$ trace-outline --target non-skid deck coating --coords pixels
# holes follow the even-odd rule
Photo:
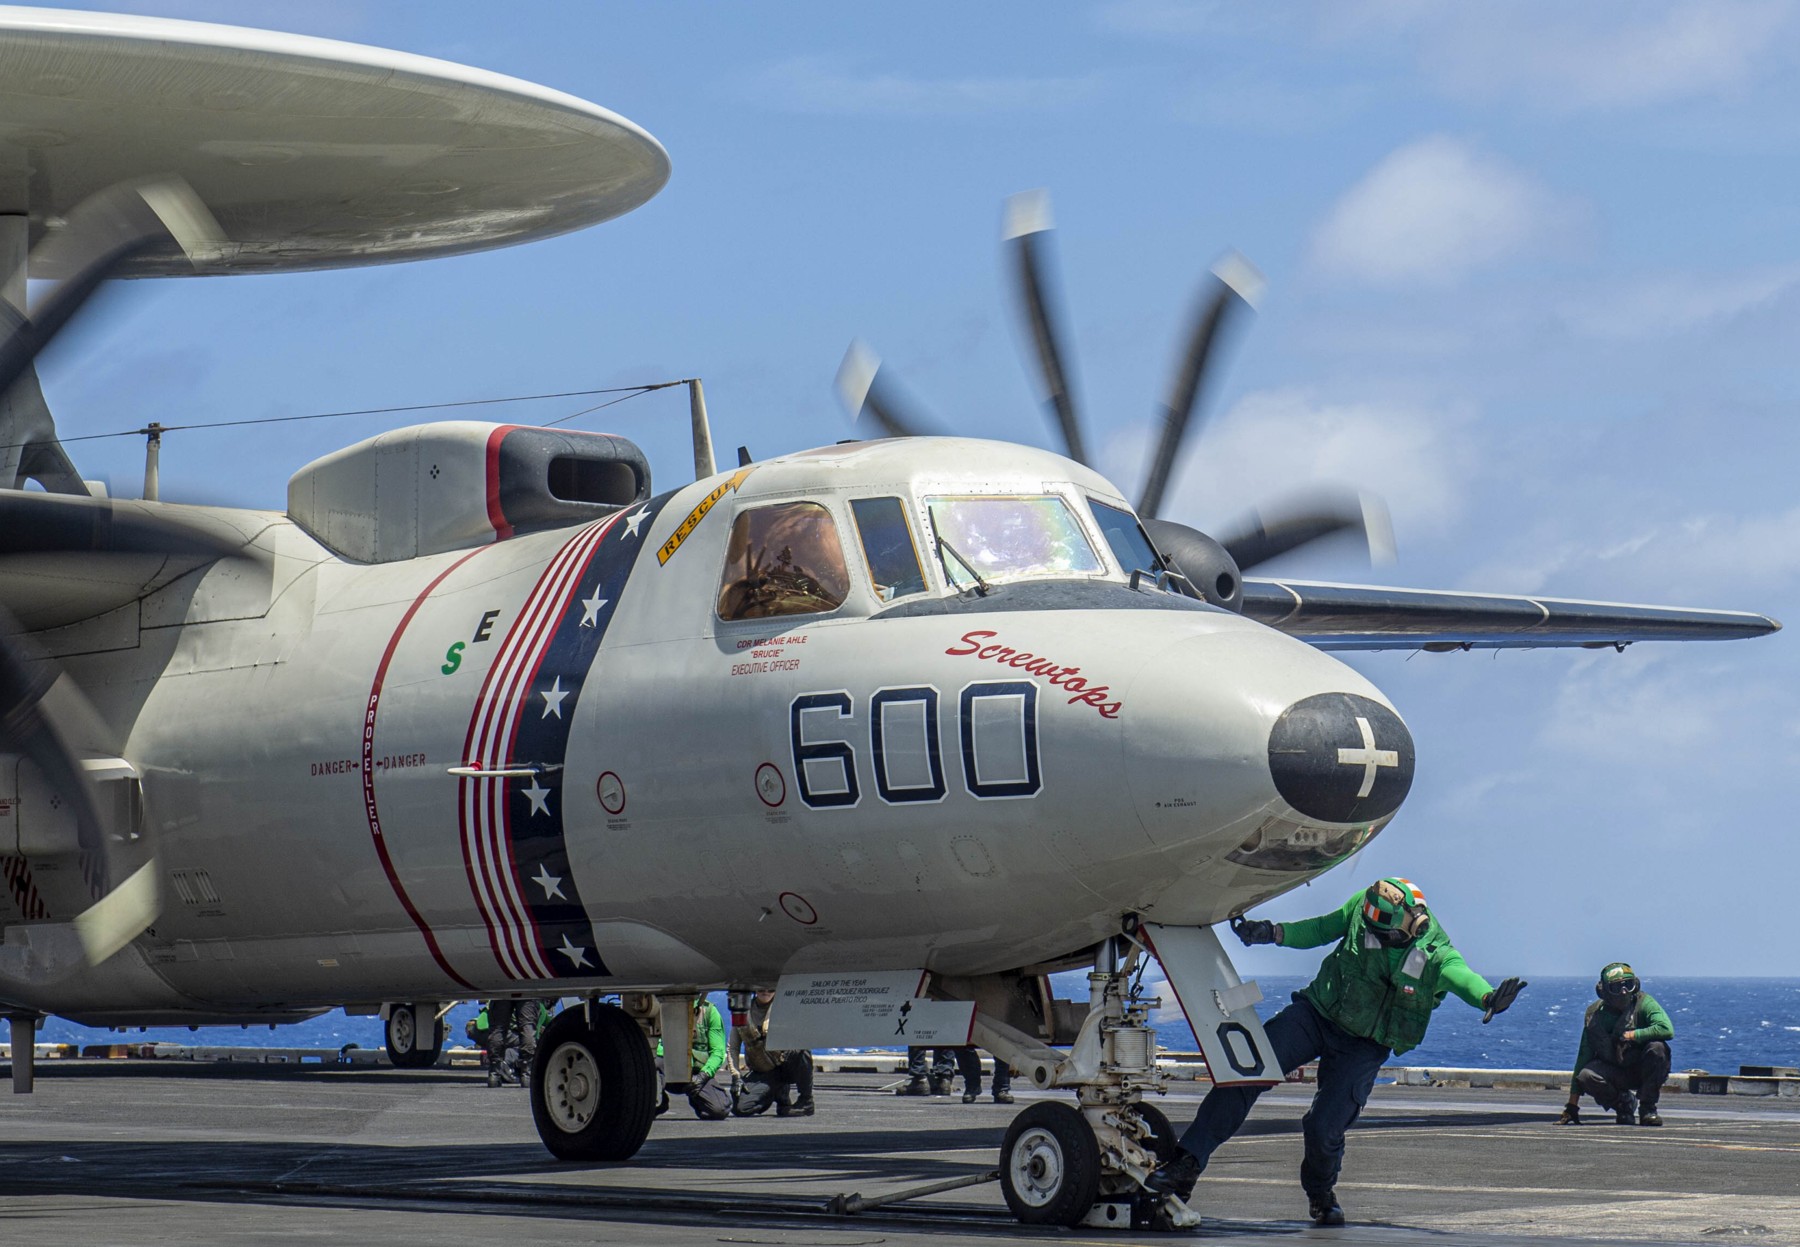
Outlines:
[[[1012,1223],[993,1184],[845,1219],[823,1211],[834,1194],[878,1194],[993,1167],[1003,1131],[1019,1107],[893,1097],[881,1075],[821,1075],[817,1117],[697,1122],[679,1100],[632,1165],[600,1167],[559,1166],[539,1146],[521,1091],[487,1088],[479,1072],[189,1066],[111,1062],[43,1063],[33,1096],[0,1095],[0,1239],[82,1244],[447,1243],[854,1244],[999,1242],[1122,1243],[1167,1237],[1091,1230],[1034,1230]],[[1311,1228],[1295,1178],[1307,1088],[1284,1086],[1265,1096],[1242,1135],[1218,1154],[1197,1195],[1207,1242],[1525,1244],[1559,1239],[1747,1244],[1800,1244],[1800,1104],[1672,1095],[1662,1130],[1601,1125],[1553,1127],[1557,1094],[1379,1087],[1352,1138],[1340,1194],[1354,1223],[1341,1231]],[[1161,1103],[1179,1128],[1191,1115],[1195,1100],[1173,1095]]]

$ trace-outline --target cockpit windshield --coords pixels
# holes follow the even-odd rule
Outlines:
[[[1029,496],[933,496],[927,500],[938,549],[938,561],[952,587],[985,589],[987,585],[1021,580],[1081,577],[1103,573],[1103,564],[1066,501],[1057,495]]]

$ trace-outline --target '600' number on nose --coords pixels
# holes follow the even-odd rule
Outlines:
[[[892,805],[943,801],[948,789],[942,740],[949,734],[965,791],[980,800],[1034,797],[1043,785],[1037,727],[1037,685],[1030,680],[969,683],[955,697],[954,725],[946,732],[940,725],[940,692],[933,686],[883,688],[869,697],[867,705],[867,762],[859,762],[858,747],[863,735],[852,694],[843,690],[802,694],[793,700],[790,711],[790,735],[794,770],[802,802],[815,809],[852,808],[860,803],[864,789],[858,769],[866,765],[879,800]]]

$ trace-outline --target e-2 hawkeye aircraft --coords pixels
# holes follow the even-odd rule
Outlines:
[[[1150,1201],[1140,1185],[1174,1135],[1143,1094],[1164,1086],[1137,972],[1158,957],[1220,1081],[1274,1081],[1281,1074],[1213,926],[1346,860],[1395,816],[1413,779],[1413,740],[1392,704],[1330,649],[1602,645],[1763,635],[1779,626],[1760,615],[1242,578],[1264,556],[1351,521],[1315,515],[1222,540],[1161,520],[1075,457],[1005,443],[930,436],[858,441],[712,470],[707,439],[696,439],[697,480],[658,494],[639,448],[614,435],[459,421],[387,431],[301,468],[280,511],[89,498],[41,416],[13,470],[69,494],[0,490],[0,598],[14,619],[0,648],[0,996],[13,1023],[15,1078],[29,1077],[32,1024],[46,1013],[100,1026],[296,1020],[336,1005],[385,1006],[434,1054],[436,1001],[516,995],[577,997],[541,1041],[529,1098],[542,1141],[568,1160],[628,1160],[650,1132],[659,1090],[648,1035],[683,1052],[695,993],[778,985],[775,1045],[978,1042],[1066,1100],[1034,1103],[1008,1129],[999,1167],[1011,1210],[1034,1223],[1192,1223],[1179,1201]],[[237,227],[177,181],[105,191],[58,234],[60,286],[0,343],[0,393],[29,387],[36,354],[108,273],[217,262]],[[1025,227],[1018,243],[1025,298],[1053,402],[1077,451],[1054,325]],[[1185,358],[1155,479],[1177,452],[1216,327],[1236,296],[1228,286],[1206,305]],[[1056,1001],[1047,975],[1086,966],[1089,1000]],[[852,398],[904,428],[865,368]]]

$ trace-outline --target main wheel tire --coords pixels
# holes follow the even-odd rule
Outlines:
[[[648,1136],[657,1102],[654,1058],[639,1024],[617,1006],[602,1004],[568,1009],[557,1015],[540,1039],[529,1085],[534,1122],[544,1146],[560,1159],[574,1161],[624,1161],[635,1154]]]
[[[1166,1115],[1157,1107],[1149,1103],[1139,1102],[1135,1107],[1140,1120],[1150,1129],[1145,1143],[1160,1164],[1170,1160],[1176,1152],[1178,1137]]]
[[[388,1058],[393,1067],[409,1069],[427,1068],[435,1064],[442,1050],[444,1031],[442,1020],[433,1015],[428,1023],[421,1023],[421,1010],[416,1003],[391,1005],[385,1028],[385,1047]]]
[[[1095,1203],[1100,1175],[1099,1149],[1092,1127],[1076,1108],[1059,1102],[1042,1102],[1028,1107],[1016,1117],[1006,1133],[1000,1152],[1000,1179],[1005,1200],[1014,1217],[1024,1224],[1070,1226],[1078,1224]]]

